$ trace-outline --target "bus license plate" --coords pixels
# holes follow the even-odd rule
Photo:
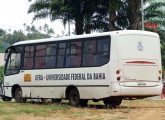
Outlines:
[[[144,81],[138,81],[137,84],[140,85],[146,85],[146,82]]]

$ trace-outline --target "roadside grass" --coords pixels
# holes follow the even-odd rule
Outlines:
[[[0,120],[17,120],[17,118],[21,115],[37,117],[50,117],[55,116],[57,117],[62,116],[68,118],[66,117],[81,119],[86,116],[86,120],[93,120],[93,118],[100,120],[104,119],[104,115],[109,116],[114,120],[127,119],[127,116],[132,113],[130,112],[137,111],[138,108],[138,111],[148,108],[147,109],[151,107],[151,108],[156,106],[161,107],[162,105],[165,106],[165,101],[163,100],[162,100],[143,99],[139,100],[133,100],[129,101],[127,100],[123,100],[122,104],[118,107],[115,109],[106,108],[103,102],[102,101],[98,102],[89,101],[87,107],[73,107],[68,105],[68,101],[64,100],[63,100],[61,104],[54,104],[49,101],[47,101],[44,103],[37,103],[37,102],[33,104],[29,101],[26,103],[17,103],[13,101],[11,102],[4,102],[0,101]],[[98,115],[101,114],[102,114],[102,116]]]
[[[10,102],[0,102],[0,116],[7,115],[12,115],[27,114],[33,114],[35,116],[39,115],[42,116],[48,116],[53,113],[55,113],[58,109],[58,111],[60,110],[64,111],[71,108],[69,105],[64,104],[63,106],[63,104],[61,105],[48,103],[42,104],[38,104],[26,103],[20,104],[22,103]]]

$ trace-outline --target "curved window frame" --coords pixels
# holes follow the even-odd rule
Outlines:
[[[71,40],[55,41],[47,42],[26,44],[22,45],[17,45],[23,47],[22,53],[21,56],[21,68],[19,69],[23,70],[27,70],[44,69],[53,69],[70,68],[78,68],[93,67],[97,67],[102,66],[108,63],[110,59],[110,53],[111,43],[111,39],[110,35],[105,35],[107,36],[90,37],[86,38],[73,39]],[[103,39],[108,39],[109,41],[108,46],[107,59],[108,59],[105,63],[96,65],[84,65],[83,67],[83,59],[84,55],[83,57],[84,46],[84,42],[90,40],[88,41],[93,40],[99,41],[97,40],[101,40]],[[57,66],[58,62],[59,51],[58,47],[59,49],[59,44],[62,43],[71,43],[74,42],[72,43],[77,42],[81,42],[81,50],[79,52],[81,53],[74,53],[69,55],[71,56],[75,55],[75,56],[79,54],[80,58],[80,65],[74,66],[65,66],[59,67]],[[56,56],[55,62],[55,66],[53,67],[46,68],[48,67],[40,68],[35,68],[36,51],[36,46],[39,45],[46,45],[46,46],[50,44],[56,44],[57,46],[56,53],[55,58]],[[25,55],[25,47],[28,46],[34,46],[34,52],[33,67],[29,68],[24,68],[23,66]],[[16,47],[18,46],[13,46]],[[97,54],[96,52],[95,54]],[[76,64],[78,64],[77,62]]]

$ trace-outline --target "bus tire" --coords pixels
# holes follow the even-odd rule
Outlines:
[[[74,88],[70,90],[69,95],[69,104],[72,106],[78,106],[80,103],[80,98],[79,93],[77,89]]]
[[[15,94],[15,101],[18,103],[24,103],[28,100],[27,99],[22,97],[22,91],[20,87],[18,87],[17,89],[16,87]]]
[[[53,103],[55,103],[60,104],[62,100],[63,99],[51,99]]]

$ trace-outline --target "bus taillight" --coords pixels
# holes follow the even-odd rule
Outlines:
[[[117,69],[116,74],[120,74],[120,70],[118,70]]]
[[[120,81],[120,77],[117,77],[117,80]]]
[[[161,79],[160,75],[158,78],[159,82]]]

